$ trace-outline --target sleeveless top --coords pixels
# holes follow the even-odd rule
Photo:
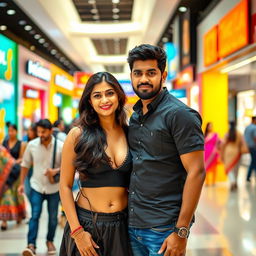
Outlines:
[[[16,143],[12,148],[9,148],[8,142],[8,138],[7,140],[4,140],[3,145],[10,153],[14,159],[15,157],[16,161],[19,157],[20,150],[21,146],[21,142],[19,139]]]
[[[129,150],[128,149],[127,155],[124,161],[119,167],[115,168],[114,168],[109,164],[111,163],[101,163],[99,166],[95,167],[91,167],[87,168],[86,176],[87,176],[85,180],[80,180],[81,186],[82,187],[129,187],[130,177],[130,176],[132,169],[132,156]]]

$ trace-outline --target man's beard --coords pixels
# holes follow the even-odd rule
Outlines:
[[[46,142],[50,139],[51,136],[47,136],[49,137],[40,137],[40,139],[41,143]]]
[[[141,91],[138,87],[140,87],[142,85],[147,85],[153,88],[153,85],[148,83],[142,83],[138,85],[136,89],[133,86],[134,91],[140,99],[145,100],[151,99],[155,97],[158,94],[162,87],[162,77],[161,79],[158,87],[149,92],[148,91],[147,89]]]

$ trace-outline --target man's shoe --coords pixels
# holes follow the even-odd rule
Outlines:
[[[48,241],[46,242],[47,250],[48,255],[52,255],[56,254],[56,249],[53,243],[54,242]]]
[[[22,253],[23,256],[36,256],[36,252],[35,247],[33,244],[29,244],[27,247]]]

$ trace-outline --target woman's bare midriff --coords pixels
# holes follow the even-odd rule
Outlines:
[[[127,207],[128,199],[128,197],[127,188],[119,187],[101,187],[97,188],[81,188],[83,195],[82,195],[81,192],[77,201],[78,206],[79,206],[85,209],[90,210],[97,212],[110,213],[121,211]],[[89,205],[89,203],[87,199],[82,196],[84,195],[89,199],[90,203]],[[90,209],[90,205],[91,203],[91,208],[93,209]]]

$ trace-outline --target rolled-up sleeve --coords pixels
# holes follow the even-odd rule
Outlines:
[[[32,146],[29,142],[28,144],[23,155],[22,161],[21,163],[21,167],[30,168],[32,165]]]

